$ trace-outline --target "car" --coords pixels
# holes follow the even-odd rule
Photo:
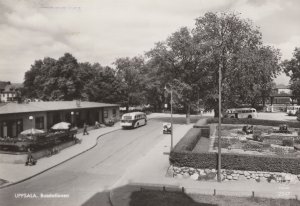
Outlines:
[[[300,111],[297,111],[296,114],[297,120],[300,121]]]

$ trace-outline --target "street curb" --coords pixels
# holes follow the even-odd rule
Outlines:
[[[25,181],[37,176],[43,173],[60,165],[80,155],[92,149],[98,145],[98,142],[99,138],[103,136],[116,131],[121,130],[121,128],[118,129],[104,133],[100,135],[96,138],[95,144],[89,148],[71,157],[57,164],[50,167],[35,174],[24,179],[1,186],[0,185],[0,189],[6,188],[10,186],[12,186]]]

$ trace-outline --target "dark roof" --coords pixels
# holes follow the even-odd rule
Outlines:
[[[288,85],[278,84],[280,85],[276,85],[276,89],[290,89],[290,86]]]
[[[0,115],[3,114],[23,113],[36,112],[48,111],[69,110],[73,110],[85,108],[93,108],[114,107],[119,107],[119,105],[117,104],[110,104],[94,102],[86,102],[84,101],[80,102],[80,106],[78,107],[76,103],[76,101],[51,101],[47,102],[33,102],[18,104],[20,103],[8,103],[0,107]]]
[[[17,88],[18,89],[23,87],[23,84],[19,83],[11,83],[13,84],[6,85],[3,92],[15,92]]]
[[[4,90],[6,86],[10,84],[10,82],[0,81],[0,90]]]
[[[274,97],[293,97],[293,95],[291,94],[284,93],[281,93],[277,94],[272,94],[269,96]]]

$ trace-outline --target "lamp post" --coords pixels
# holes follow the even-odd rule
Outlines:
[[[218,130],[218,171],[217,176],[218,182],[221,182],[221,86],[222,80],[221,65],[219,65],[219,113]]]
[[[73,128],[74,120],[74,112],[72,110],[71,115],[71,125]]]
[[[29,116],[29,119],[31,123],[31,137],[32,139],[33,127],[33,116]]]
[[[171,139],[170,154],[173,148],[173,90],[172,85],[170,85],[171,91],[170,90],[171,96],[170,105],[171,109],[170,113],[171,111]],[[167,89],[166,85],[165,87],[165,89],[168,93],[169,91]]]

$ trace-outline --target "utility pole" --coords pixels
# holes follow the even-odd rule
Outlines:
[[[171,139],[170,152],[170,154],[173,148],[173,86],[169,84],[169,85],[171,89],[170,93],[171,93],[170,107],[171,111],[170,110],[171,116],[170,116],[171,118]],[[166,85],[164,89],[168,92],[170,91],[168,90],[167,87]]]
[[[217,176],[218,182],[221,182],[221,89],[222,77],[221,64],[219,64],[219,114],[218,131],[218,171]]]
[[[170,154],[173,148],[173,89],[171,85],[171,103],[170,101],[171,107],[171,141]]]

